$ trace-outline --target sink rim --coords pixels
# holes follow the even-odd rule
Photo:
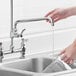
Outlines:
[[[33,72],[25,71],[17,69],[7,67],[1,66],[0,65],[0,70],[8,71],[11,72],[15,72],[25,74],[31,74],[29,75],[35,74]]]
[[[41,58],[47,58],[51,59],[55,59],[57,58],[53,58],[50,56],[36,56],[38,57],[27,58],[15,60],[7,62],[4,62],[0,63],[0,67],[7,64],[16,62],[28,60],[32,59]]]
[[[38,75],[39,76],[40,73],[41,76],[41,74],[44,75],[60,75],[67,74],[73,72],[71,73],[76,72],[76,69],[68,70],[63,71],[59,72],[51,73],[42,73],[30,72],[32,71],[28,72],[30,71],[25,71],[17,69],[11,68],[0,66],[0,69],[7,71],[13,72],[17,72],[21,74],[24,74],[33,75],[31,76],[36,75],[38,74]]]

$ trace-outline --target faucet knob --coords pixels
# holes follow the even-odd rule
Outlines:
[[[23,37],[23,34],[22,36],[23,32],[27,29],[23,29],[21,32],[20,37]]]
[[[24,45],[22,48],[22,58],[25,58],[25,53],[26,49]]]
[[[0,62],[2,62],[3,56],[2,46],[2,42],[0,42]]]
[[[20,37],[22,38],[21,41],[21,58],[20,56],[21,60],[23,58],[25,58],[25,54],[26,48],[25,47],[24,38]]]

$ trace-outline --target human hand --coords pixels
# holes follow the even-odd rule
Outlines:
[[[69,64],[72,64],[74,60],[75,58],[76,60],[76,39],[74,42],[62,51],[61,51],[60,55],[62,55],[62,58],[61,59],[65,62]]]
[[[70,12],[69,9],[62,9],[58,8],[56,9],[55,9],[49,12],[44,16],[47,17],[51,17],[54,21],[55,22],[56,22],[62,19],[66,18],[70,16]]]

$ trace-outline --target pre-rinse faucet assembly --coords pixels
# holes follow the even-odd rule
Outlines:
[[[33,22],[38,21],[49,20],[51,23],[50,22],[51,26],[54,26],[54,22],[53,22],[52,18],[49,17],[39,18],[26,19],[14,21],[16,22],[13,24],[13,0],[10,0],[11,9],[10,13],[11,11],[11,29],[10,33],[11,43],[10,48],[10,52],[4,53],[3,54],[2,47],[2,43],[0,43],[0,62],[2,62],[3,56],[5,54],[9,54],[14,53],[21,52],[22,56],[23,59],[25,55],[25,48],[26,50],[25,46],[25,42],[24,44],[25,39],[23,37],[23,33],[25,30],[24,28],[20,34],[17,33],[17,25],[20,23]],[[13,42],[14,38],[18,38],[21,37],[21,51],[14,51],[14,46],[13,44],[14,40]]]

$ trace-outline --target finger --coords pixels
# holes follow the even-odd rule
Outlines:
[[[45,15],[45,17],[47,17],[53,13],[53,11],[54,13],[56,9],[54,10],[53,10]]]
[[[61,55],[61,60],[63,60],[64,61],[66,57],[65,53],[62,57]]]
[[[60,17],[57,11],[53,12],[53,13],[49,15],[52,19],[55,19]]]
[[[70,62],[70,64],[73,64],[74,63],[74,59],[73,58]]]
[[[64,61],[65,62],[68,64],[70,63],[71,59],[69,59],[66,57]]]
[[[55,20],[54,18],[54,22],[56,22],[60,20],[60,18],[56,18]]]
[[[67,62],[69,60],[67,56],[62,60],[65,62]]]
[[[54,12],[48,15],[48,16],[54,20],[60,18],[59,17],[59,16],[57,12]],[[51,23],[48,19],[47,22]],[[54,22],[55,22],[56,21],[54,21]]]
[[[67,64],[70,64],[70,61],[66,61]]]
[[[74,59],[70,58],[67,57],[67,60],[65,62],[68,64],[72,64],[74,61]]]
[[[45,17],[49,17],[48,16],[52,18],[53,19],[55,18],[53,18],[55,10],[52,11],[45,15]],[[48,20],[45,20],[50,23],[52,23]]]
[[[70,63],[72,60],[73,59],[69,59],[65,62],[68,64],[70,64]]]
[[[59,55],[61,55],[65,53],[65,50],[61,51]]]

